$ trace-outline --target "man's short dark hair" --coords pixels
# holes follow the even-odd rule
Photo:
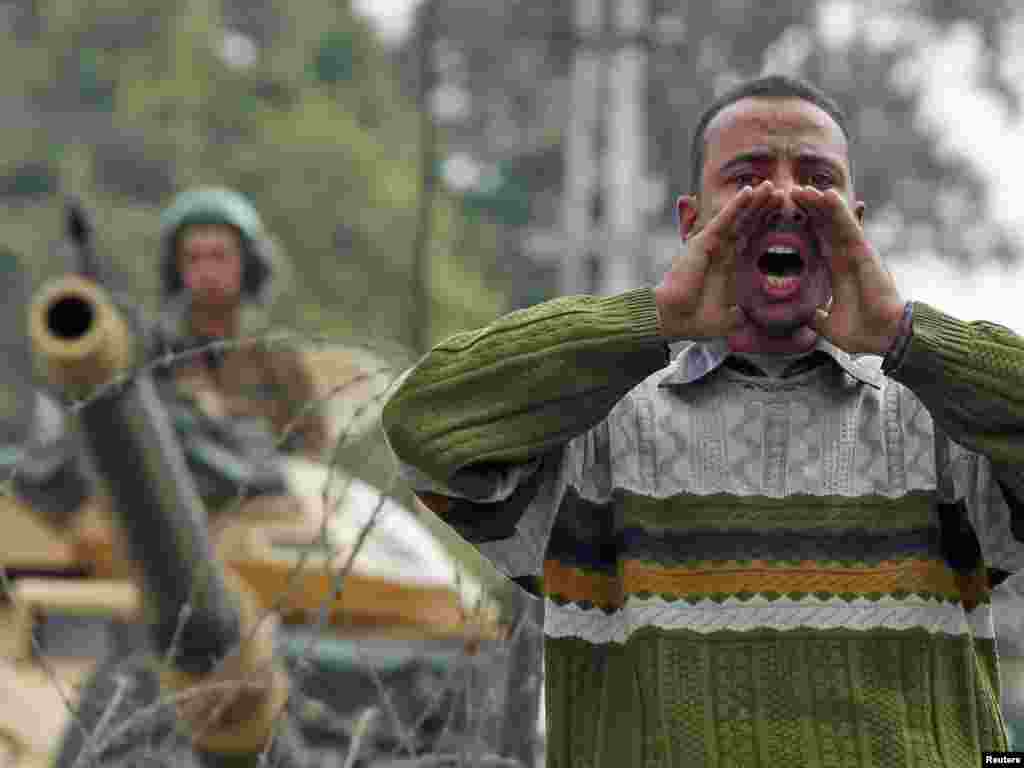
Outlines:
[[[694,132],[691,147],[691,190],[693,194],[699,194],[702,176],[707,127],[716,115],[731,104],[746,98],[772,98],[776,99],[795,98],[810,102],[824,111],[833,119],[842,131],[848,142],[851,141],[846,115],[837,102],[817,87],[803,80],[783,75],[770,75],[740,83],[719,96],[702,114]]]

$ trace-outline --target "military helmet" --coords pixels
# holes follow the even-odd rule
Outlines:
[[[237,229],[241,237],[243,265],[242,284],[242,297],[260,301],[265,298],[273,269],[270,250],[271,243],[264,229],[260,216],[250,202],[240,194],[230,189],[221,187],[199,187],[180,193],[162,213],[160,230],[162,259],[161,268],[161,281],[164,298],[170,298],[182,292],[184,285],[178,268],[177,239],[186,226],[206,224],[227,224]]]

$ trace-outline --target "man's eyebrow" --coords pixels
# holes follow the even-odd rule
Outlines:
[[[753,163],[770,161],[776,158],[776,152],[768,149],[755,149],[735,156],[722,165],[719,169],[719,173],[726,173],[738,166]]]
[[[848,170],[844,165],[840,158],[830,154],[813,151],[802,151],[797,154],[797,162],[804,164],[820,164],[828,166],[832,171],[840,175],[845,179],[848,175]]]
[[[810,150],[801,150],[796,154],[796,159],[801,162],[818,162],[840,167],[842,164],[839,158],[831,154]]]

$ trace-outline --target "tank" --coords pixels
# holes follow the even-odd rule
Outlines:
[[[6,541],[0,552],[5,599],[0,617],[0,766],[72,765],[86,751],[84,764],[112,764],[139,749],[163,744],[171,764],[220,764],[267,750],[285,764],[302,764],[315,754],[344,751],[361,741],[366,752],[448,750],[471,725],[472,715],[454,716],[451,676],[459,661],[502,643],[512,616],[521,610],[522,592],[483,562],[459,563],[420,519],[426,510],[410,511],[365,483],[310,461],[276,455],[273,462],[291,504],[262,504],[268,494],[245,497],[246,512],[211,522],[190,469],[176,417],[144,366],[146,351],[131,322],[103,288],[86,277],[71,275],[49,283],[33,298],[25,330],[37,365],[52,391],[34,390],[24,366],[3,386],[4,462],[28,479],[0,498]],[[197,693],[224,679],[225,665],[233,668],[232,680],[254,676],[253,692],[224,705]],[[155,706],[160,696],[178,701],[134,728],[132,715]],[[387,714],[366,704],[379,699],[380,688],[402,691]],[[127,721],[113,742],[95,737],[95,727]],[[54,403],[57,392],[70,402],[89,402],[70,416]],[[218,716],[201,728],[193,727],[199,714]],[[8,360],[23,360],[16,344]],[[49,482],[51,493],[31,493]],[[8,298],[21,289],[7,282]],[[85,456],[83,468],[67,458]],[[25,443],[43,444],[34,455]]]

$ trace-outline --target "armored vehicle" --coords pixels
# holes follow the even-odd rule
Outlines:
[[[310,461],[246,448],[246,440],[175,399],[147,352],[137,319],[88,276],[69,275],[43,286],[24,313],[18,265],[9,253],[0,257],[0,273],[5,279],[6,370],[0,419],[7,492],[0,500],[5,543],[0,547],[0,766],[137,764],[157,758],[165,765],[256,764],[261,755],[275,764],[400,765],[395,758],[476,749],[479,765],[518,765],[508,758],[479,757],[496,751],[504,696],[501,673],[509,628],[526,594],[493,573],[480,580],[480,563],[467,571],[419,519],[425,510],[410,511],[365,483]],[[228,487],[233,497],[212,515],[208,502],[224,496]],[[261,505],[267,497],[284,495],[292,505]]]

